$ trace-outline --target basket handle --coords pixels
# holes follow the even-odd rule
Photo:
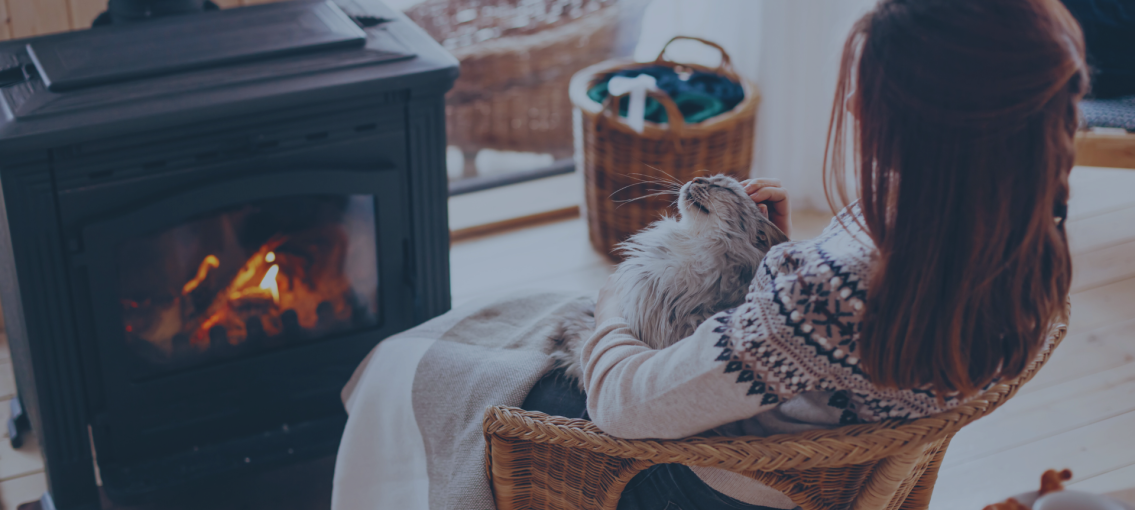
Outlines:
[[[678,106],[666,92],[659,90],[647,90],[647,96],[655,99],[663,106],[667,113],[667,121],[670,127],[670,133],[676,137],[680,136],[686,125],[684,118]],[[604,102],[604,109],[605,113],[612,117],[614,121],[619,122],[618,105],[623,97],[628,97],[629,93],[618,96],[609,96]]]
[[[670,44],[678,40],[689,40],[696,41],[716,49],[720,52],[721,58],[721,62],[717,69],[719,71],[726,70],[733,73],[733,68],[731,58],[725,49],[720,45],[711,41],[697,37],[678,35],[666,42],[654,62],[656,64],[663,64],[667,63],[674,64],[680,64],[665,59],[665,54]]]

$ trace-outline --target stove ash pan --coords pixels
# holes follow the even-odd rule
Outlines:
[[[101,490],[121,504],[151,499],[173,489],[299,459],[334,454],[346,418],[338,395],[357,365],[380,340],[447,311],[450,307],[446,201],[444,97],[456,77],[456,61],[400,13],[373,2],[364,7],[347,0],[289,2],[178,16],[0,43],[0,108],[0,290],[20,396],[42,448],[50,490],[43,502],[59,509],[98,508]],[[138,45],[160,33],[164,44]],[[103,486],[96,486],[96,462]]]

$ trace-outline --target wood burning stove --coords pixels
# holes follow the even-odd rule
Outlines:
[[[335,451],[345,417],[337,394],[361,359],[381,339],[449,310],[444,97],[456,77],[456,62],[403,15],[371,1],[304,1],[195,14],[0,43],[0,109],[0,215],[0,288],[20,395],[42,445],[50,489],[45,502],[61,509],[97,507],[95,457],[103,488],[112,499],[128,501],[189,482]]]

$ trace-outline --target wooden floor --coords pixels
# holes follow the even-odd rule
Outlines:
[[[1135,499],[1135,171],[1078,167],[1072,174],[1073,191],[1069,229],[1074,256],[1073,316],[1069,335],[1047,366],[1013,399],[992,415],[959,432],[946,456],[931,506],[935,510],[976,510],[1010,495],[1036,488],[1040,472],[1049,468],[1071,468],[1076,476],[1071,487],[1101,493],[1125,491],[1126,497]],[[452,247],[452,288],[455,307],[485,294],[524,288],[583,291],[597,290],[611,270],[610,262],[589,247],[584,220],[574,219],[459,242]],[[228,487],[213,496],[223,502],[216,507],[314,510],[328,508],[330,462],[325,459],[309,467],[285,470],[251,480],[252,488]],[[6,440],[0,442],[0,502],[9,510],[38,497],[45,489],[40,456],[34,438],[23,448],[13,451]],[[0,418],[7,418],[8,401],[15,392],[6,344],[0,346]],[[794,239],[813,237],[827,224],[828,214],[803,213],[796,216]],[[272,488],[291,488],[298,495],[260,500],[250,494],[273,493]],[[310,490],[294,490],[304,479],[311,485]],[[170,504],[160,508],[193,508],[184,504]]]

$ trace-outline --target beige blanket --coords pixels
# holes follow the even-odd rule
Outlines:
[[[494,508],[484,464],[484,442],[481,427],[484,409],[493,405],[519,406],[536,382],[552,368],[550,339],[561,315],[591,302],[589,296],[544,293],[512,295],[455,310],[380,343],[358,370],[342,394],[350,417],[341,445],[335,473],[334,510],[395,509],[432,509],[488,510]]]

